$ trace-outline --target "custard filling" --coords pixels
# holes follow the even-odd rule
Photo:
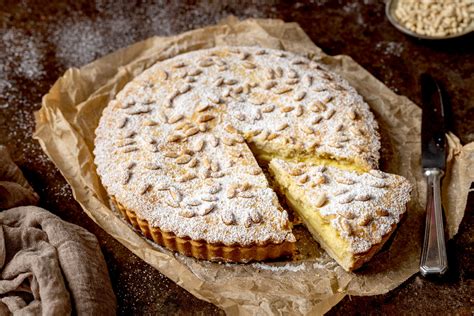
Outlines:
[[[267,166],[273,159],[280,159],[292,162],[300,162],[318,166],[322,165],[335,167],[343,170],[354,171],[358,173],[364,173],[370,169],[354,161],[342,158],[334,157],[327,153],[300,153],[289,151],[286,152],[282,151],[278,153],[270,152],[256,146],[255,144],[248,142],[249,147],[259,163],[262,163]]]
[[[270,162],[270,171],[274,178],[279,191],[284,195],[286,200],[290,206],[300,217],[307,228],[316,240],[322,247],[326,251],[344,267],[348,267],[352,266],[353,259],[353,255],[351,251],[349,242],[343,238],[335,228],[329,222],[330,218],[322,216],[317,208],[306,201],[304,190],[295,185],[289,176],[284,174]]]

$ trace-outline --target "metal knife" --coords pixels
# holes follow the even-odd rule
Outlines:
[[[445,143],[445,111],[442,94],[438,84],[429,74],[422,74],[420,79],[422,94],[422,166],[424,175],[427,181],[426,220],[424,240],[420,263],[420,271],[423,276],[434,275],[442,275],[447,271],[448,266],[443,221],[443,211],[441,203],[440,185],[441,179],[444,174],[446,156]]]

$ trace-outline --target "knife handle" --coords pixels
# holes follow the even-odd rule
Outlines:
[[[423,276],[432,275],[441,275],[445,273],[448,268],[446,248],[444,233],[443,218],[441,202],[440,185],[440,180],[444,173],[441,169],[435,168],[431,168],[427,169],[424,169],[424,174],[427,179],[427,192],[426,215],[426,222],[423,246],[420,263],[420,271]]]

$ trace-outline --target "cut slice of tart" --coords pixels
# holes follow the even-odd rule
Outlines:
[[[329,166],[317,166],[304,163],[295,163],[275,159],[270,162],[270,171],[274,177],[279,190],[285,197],[291,207],[295,210],[318,243],[347,271],[355,270],[377,253],[393,232],[405,211],[410,197],[411,186],[403,177],[374,170],[363,174]]]

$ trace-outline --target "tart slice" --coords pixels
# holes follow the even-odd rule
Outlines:
[[[334,167],[316,166],[303,163],[294,163],[276,159],[270,162],[270,171],[275,178],[280,192],[284,195],[292,209],[296,211],[308,229],[319,244],[347,271],[355,270],[377,253],[393,232],[406,210],[406,205],[410,197],[411,186],[403,177],[374,170],[363,174]]]

